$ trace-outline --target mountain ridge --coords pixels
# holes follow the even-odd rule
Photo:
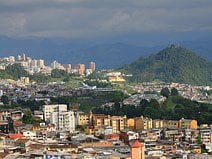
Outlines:
[[[212,63],[204,59],[195,53],[181,46],[172,45],[162,50],[156,54],[151,55],[147,58],[141,57],[137,60],[128,65],[126,65],[121,69],[125,72],[132,73],[133,77],[128,80],[133,81],[149,81],[160,80],[166,82],[175,82],[192,84],[199,85],[212,85]]]
[[[133,44],[125,42],[106,41],[92,42],[59,38],[38,38],[34,37],[24,38],[11,38],[3,36],[0,36],[0,57],[4,57],[9,55],[16,56],[20,54],[24,53],[33,58],[38,59],[40,58],[45,60],[47,65],[56,60],[61,63],[69,63],[73,64],[82,63],[88,64],[89,61],[95,61],[98,69],[104,69],[119,68],[124,65],[132,62],[141,56],[146,57],[153,53],[157,52],[168,44],[154,44],[146,46],[147,45],[142,45],[142,41],[138,42],[137,44]],[[178,42],[183,44],[182,45],[192,49],[197,52],[202,57],[206,58],[212,62],[212,48],[210,44],[212,39],[208,38],[207,39],[187,42],[186,41]]]

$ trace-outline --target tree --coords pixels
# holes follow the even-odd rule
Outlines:
[[[64,82],[70,82],[70,77],[68,76],[64,78],[63,81]]]
[[[166,87],[164,89],[163,87],[160,93],[161,95],[167,98],[169,97],[170,93],[169,89]]]
[[[17,79],[23,76],[28,77],[29,75],[25,69],[24,71],[24,68],[19,64],[16,63],[12,65],[8,65],[5,69],[6,73],[10,75],[15,79]]]
[[[160,109],[160,105],[156,99],[151,99],[149,104],[151,105],[149,106],[155,109]]]
[[[4,95],[2,95],[1,100],[3,103],[4,104],[9,104],[9,100],[8,96]]]
[[[51,77],[54,78],[58,78],[65,77],[69,76],[68,73],[63,70],[55,69],[53,69],[51,73]]]
[[[32,124],[33,123],[33,119],[31,110],[29,109],[30,110],[26,110],[24,113],[22,120],[25,124]]]
[[[175,96],[179,95],[178,90],[176,88],[172,88],[171,91],[171,96]]]

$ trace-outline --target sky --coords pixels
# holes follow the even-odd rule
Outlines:
[[[74,39],[110,37],[118,36],[122,37],[126,35],[130,38],[136,37],[136,35],[145,35],[160,34],[164,33],[168,36],[173,34],[177,35],[180,34],[193,35],[193,33],[197,33],[197,35],[206,35],[212,32],[212,0],[0,0],[0,35],[11,37],[53,37],[72,38]]]

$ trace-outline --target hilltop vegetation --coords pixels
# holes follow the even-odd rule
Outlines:
[[[24,77],[29,77],[29,75],[20,64],[12,64],[14,65],[10,65],[6,66],[5,70],[1,70],[0,73],[0,77],[4,79],[12,79],[16,80],[20,78],[21,77],[26,76]]]
[[[146,58],[141,57],[137,60],[129,65],[127,65],[121,68],[123,72],[127,72],[133,74],[133,77],[127,79],[132,82],[138,82],[160,80],[166,82],[173,82],[186,83],[196,85],[212,85],[212,63],[209,62],[198,56],[193,52],[189,50],[179,46],[172,45],[172,46],[164,49],[155,55],[151,55]]]

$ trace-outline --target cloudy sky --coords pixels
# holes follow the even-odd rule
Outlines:
[[[117,35],[135,33],[153,33],[157,34],[162,32],[171,33],[200,32],[212,32],[212,0],[0,0],[0,35],[5,35],[11,37],[25,37],[29,36],[48,37],[84,38],[89,37],[96,37]]]

